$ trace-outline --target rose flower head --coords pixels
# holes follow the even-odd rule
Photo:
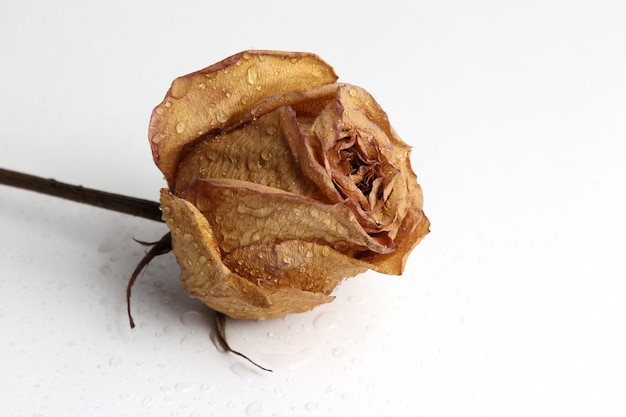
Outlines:
[[[397,136],[384,112],[369,93],[356,86],[337,82],[337,77],[330,66],[314,54],[267,51],[244,51],[197,72],[175,79],[161,104],[154,109],[148,130],[154,161],[166,178],[169,188],[161,191],[163,217],[170,230],[174,254],[181,269],[181,280],[186,291],[220,313],[239,319],[268,319],[305,311],[335,298],[329,294],[342,280],[370,269],[387,274],[402,274],[409,253],[428,232],[429,222],[424,214],[422,192],[409,162],[410,147]]]

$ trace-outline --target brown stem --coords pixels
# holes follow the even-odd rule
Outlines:
[[[155,221],[163,221],[159,203],[151,201],[92,189],[60,182],[53,179],[49,179],[0,168],[0,184],[6,185],[37,192],[65,199],[131,215]]]

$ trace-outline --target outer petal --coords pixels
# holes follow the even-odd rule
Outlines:
[[[404,270],[405,265],[409,255],[413,249],[429,232],[429,228],[430,222],[421,209],[413,207],[403,221],[398,230],[395,240],[398,244],[394,252],[387,254],[372,254],[362,260],[368,263],[370,268],[381,273],[393,275],[400,275]]]
[[[164,174],[169,184],[173,186],[178,164],[182,153],[201,136],[213,131],[226,128],[239,120],[252,107],[269,97],[296,91],[306,91],[334,82],[337,78],[332,68],[314,54],[265,51],[247,51],[232,56],[218,63],[199,71],[176,79],[162,103],[154,109],[150,123],[149,134],[154,160]]]
[[[320,292],[310,292],[287,286],[283,286],[271,281],[265,282],[262,287],[232,272],[221,262],[219,250],[211,228],[204,216],[188,202],[172,195],[165,189],[160,192],[164,218],[172,233],[172,241],[174,253],[181,268],[181,280],[184,288],[192,296],[199,299],[212,308],[233,318],[244,319],[267,319],[285,316],[290,313],[307,311],[320,304],[331,301],[335,298]]]
[[[236,249],[224,256],[224,263],[233,271],[263,286],[266,282],[273,283],[286,287],[293,287],[307,291],[318,292],[328,294],[345,278],[354,276],[367,270],[371,265],[340,253],[325,245],[309,242],[291,240],[269,245],[254,245]]]

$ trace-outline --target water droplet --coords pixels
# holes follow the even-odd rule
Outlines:
[[[181,121],[177,123],[175,128],[177,133],[180,134],[181,134],[185,131],[186,127],[186,123]]]
[[[162,304],[167,305],[171,303],[171,297],[167,295],[162,295],[164,296],[161,296],[160,300]]]
[[[221,109],[219,109],[216,113],[216,117],[219,123],[225,123],[228,119],[228,115]]]
[[[263,149],[261,153],[261,157],[264,161],[268,161],[272,158],[272,154],[271,151],[267,150],[268,149]]]
[[[292,263],[295,260],[291,257],[286,256],[286,257],[283,258],[283,263],[288,265]]]
[[[343,347],[337,346],[339,347],[335,347],[332,352],[333,356],[337,358],[341,358],[345,356],[346,355],[346,351]]]
[[[304,349],[296,353],[288,354],[277,353],[261,355],[264,361],[269,364],[280,364],[275,366],[269,366],[275,368],[279,367],[291,371],[293,371],[317,359],[320,355],[320,351],[317,349]],[[278,340],[284,340],[284,336],[280,336]]]
[[[149,407],[153,402],[153,397],[149,396],[148,396],[144,398],[142,404],[143,407]]]
[[[266,131],[267,134],[270,135],[274,135],[276,132],[276,128],[272,127],[268,127]]]
[[[171,96],[177,99],[181,98],[186,95],[190,87],[190,79],[185,77],[179,77],[173,81],[171,89]]]
[[[357,90],[353,88],[350,88],[349,91],[349,95],[352,97],[356,97],[357,95]]]
[[[240,101],[242,104],[246,104],[250,101],[250,97],[247,95],[242,95],[240,99]]]
[[[305,404],[305,409],[309,412],[314,412],[318,410],[319,408],[319,403],[318,403],[314,401],[311,401]]]
[[[252,381],[252,378],[258,375],[256,371],[246,364],[240,363],[234,363],[230,368],[231,372],[232,372],[240,378],[245,381]]]
[[[254,401],[249,404],[246,408],[245,412],[248,417],[262,417],[264,414],[264,410],[263,403],[260,401]]]
[[[175,385],[174,389],[175,387],[176,392],[183,393],[185,393],[193,391],[193,389],[191,385],[189,383],[185,382],[180,382],[176,384]]]
[[[164,105],[166,106],[164,107],[170,108],[172,106],[172,102],[168,100],[169,101],[166,101]]]
[[[291,58],[290,62],[293,64],[297,63],[299,60],[300,59],[293,57],[295,58]]]
[[[112,368],[121,368],[123,363],[123,359],[121,357],[115,356],[111,358],[109,362],[109,366]]]
[[[243,57],[244,60],[249,60],[253,57],[247,52],[244,52]]]
[[[328,311],[320,314],[315,318],[313,323],[315,328],[319,330],[329,330],[337,327],[339,323],[339,319],[337,314],[333,311]]]
[[[205,82],[201,82],[198,84],[198,88],[202,90],[205,90],[207,87],[207,83]]]
[[[194,327],[201,323],[202,323],[203,317],[201,313],[192,309],[181,314],[180,317],[181,322],[185,325]]]
[[[338,241],[333,245],[335,250],[340,251],[338,252],[343,252],[347,250],[349,246],[348,242],[344,241]]]
[[[164,109],[162,107],[158,107],[155,109],[155,113],[158,115],[162,115],[164,113]]]
[[[251,85],[255,85],[258,81],[258,74],[257,70],[255,66],[251,66],[247,71],[247,82]]]

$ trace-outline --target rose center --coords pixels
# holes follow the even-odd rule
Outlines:
[[[341,150],[341,159],[345,165],[344,172],[363,194],[364,196],[368,196],[372,192],[374,180],[379,177],[379,163],[368,163],[360,158],[358,153],[352,148],[349,150]],[[381,198],[378,195],[377,198]]]

